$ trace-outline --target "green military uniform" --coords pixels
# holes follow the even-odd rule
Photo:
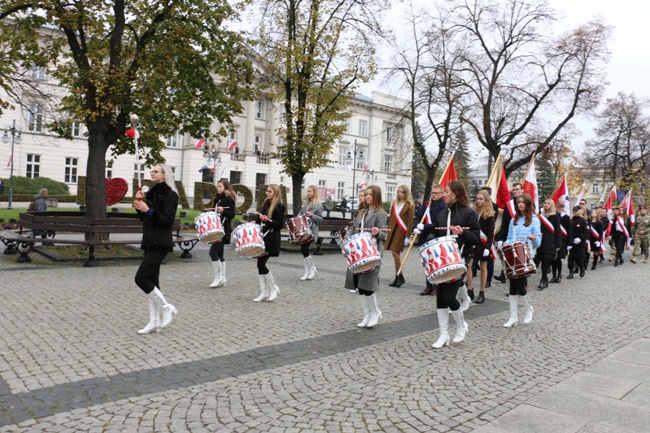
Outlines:
[[[639,215],[636,219],[634,227],[635,227],[634,234],[634,245],[633,256],[631,260],[632,262],[636,262],[640,253],[644,254],[645,258],[644,263],[648,263],[650,259],[649,251],[650,241],[650,215]]]

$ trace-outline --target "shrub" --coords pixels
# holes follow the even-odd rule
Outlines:
[[[32,196],[37,194],[42,188],[47,188],[50,196],[57,195],[69,195],[69,188],[65,183],[53,180],[53,179],[43,177],[33,178],[35,179],[19,176],[13,176],[13,189],[14,195],[19,194],[24,194]],[[5,184],[5,189],[8,189],[8,185],[9,181],[2,179]]]

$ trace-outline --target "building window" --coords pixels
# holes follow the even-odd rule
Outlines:
[[[241,176],[242,172],[236,171],[230,171],[230,181],[231,185],[240,184],[241,182]]]
[[[43,106],[39,104],[35,103],[31,103],[29,106],[28,127],[29,131],[38,132],[43,132],[43,118],[44,116],[43,111]]]
[[[40,174],[40,155],[32,154],[27,154],[26,161],[27,161],[26,168],[26,178],[38,178]]]
[[[341,165],[348,165],[347,161],[346,161],[349,151],[347,147],[341,146],[339,149],[338,163]]]
[[[113,165],[112,161],[106,161],[105,166],[105,177],[108,179],[112,179],[113,172],[112,171],[112,165]]]
[[[177,148],[179,144],[181,141],[181,137],[179,132],[176,132],[176,133],[169,137],[167,137],[166,142],[167,147],[173,148]]]
[[[342,125],[344,126],[344,131],[342,131],[346,134],[349,134],[350,132],[350,120],[348,119],[346,119],[342,121]]]
[[[134,164],[134,178],[140,180],[144,179],[145,173],[145,165],[143,164]]]
[[[262,136],[256,134],[254,137],[254,149],[256,154],[259,155],[264,151],[262,140]]]
[[[368,122],[365,120],[359,120],[359,136],[364,137],[368,136],[367,135],[367,128]]]
[[[394,143],[396,140],[396,128],[394,127],[387,127],[386,132],[386,142],[390,143]]]
[[[395,198],[395,186],[393,185],[387,185],[386,188],[386,201],[388,202],[392,202]]]
[[[338,182],[337,187],[337,191],[336,196],[337,200],[342,200],[343,196],[344,198],[345,191],[345,182]]]
[[[592,193],[595,194],[599,194],[599,184],[595,183],[593,183],[592,186]]]
[[[326,180],[319,180],[318,183],[319,188],[326,188]]]
[[[78,158],[65,157],[64,178],[64,183],[77,183],[77,170]]]
[[[258,119],[262,119],[263,107],[263,102],[261,101],[256,101],[255,106],[255,118]]]
[[[45,69],[46,68],[34,65],[32,66],[31,75],[31,79],[35,81],[44,81],[45,79]]]
[[[387,173],[392,173],[393,169],[393,155],[385,155],[384,158],[384,171]]]
[[[81,122],[77,121],[74,121],[71,126],[71,130],[73,138],[74,137],[80,137],[81,135]]]

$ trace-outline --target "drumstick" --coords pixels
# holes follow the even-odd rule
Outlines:
[[[518,239],[517,239],[512,242],[524,242],[528,240],[530,240],[526,237]],[[543,235],[542,234],[542,233],[539,233],[532,236],[538,237]],[[501,247],[500,249],[502,249]]]
[[[450,226],[446,227],[434,227],[434,230],[447,230],[452,228],[455,226]],[[464,230],[468,230],[472,228],[468,227],[460,227],[460,229]]]
[[[402,262],[398,271],[397,270],[397,275],[400,275],[408,257],[413,246],[416,242],[418,237],[418,233],[411,235],[411,240],[406,254]],[[425,210],[425,211],[419,224],[423,223],[426,217],[427,213],[427,211]],[[425,209],[427,209],[428,209],[431,203],[431,199],[427,203],[427,204]]]
[[[391,230],[392,229],[384,228],[385,229],[378,228],[378,231],[381,232],[390,232]],[[372,228],[359,228],[359,231],[371,231],[374,229]]]

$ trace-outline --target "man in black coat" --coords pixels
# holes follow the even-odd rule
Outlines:
[[[441,184],[437,184],[432,187],[431,198],[428,206],[422,205],[415,218],[414,233],[419,235],[417,245],[420,246],[434,238],[434,230],[438,215],[443,211],[447,209],[447,205],[443,199],[444,190]],[[433,285],[426,281],[426,288],[419,294],[425,296],[434,294],[434,289]]]

